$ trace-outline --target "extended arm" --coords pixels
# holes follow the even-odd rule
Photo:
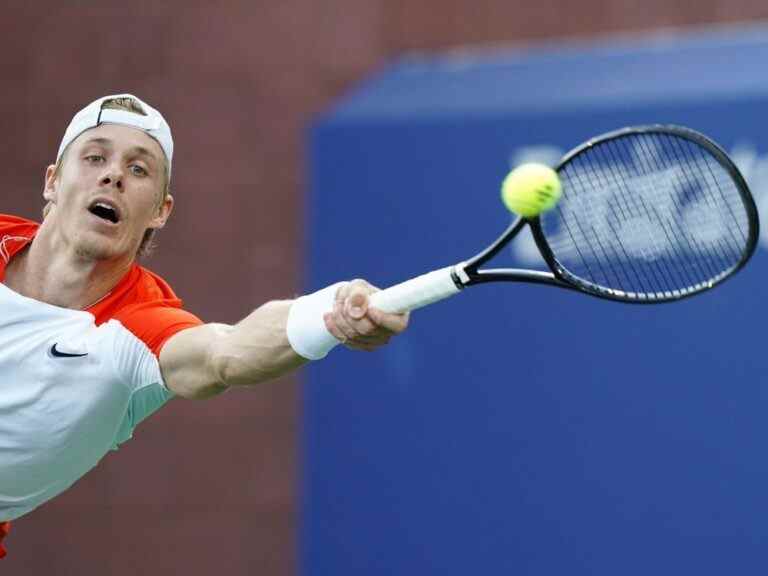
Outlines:
[[[272,301],[263,305],[235,325],[207,324],[179,332],[166,343],[161,352],[160,365],[166,384],[174,393],[187,398],[206,398],[217,394],[231,387],[254,385],[290,371],[304,364],[307,360],[295,352],[289,341],[286,331],[289,313],[295,301]],[[373,350],[386,343],[391,336],[405,329],[408,322],[408,315],[386,314],[368,307],[368,295],[376,289],[363,281],[357,280],[344,285],[336,292],[333,310],[324,315],[324,325],[338,340],[353,349]]]

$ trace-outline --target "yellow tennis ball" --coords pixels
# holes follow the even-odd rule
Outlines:
[[[535,163],[526,163],[520,165],[509,173],[502,183],[501,194],[504,204],[510,211],[525,217],[533,217],[554,207],[560,198],[562,189],[559,177],[553,169],[543,164]]]

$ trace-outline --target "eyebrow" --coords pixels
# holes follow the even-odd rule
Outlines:
[[[140,146],[134,146],[129,149],[129,152],[147,156],[156,161],[159,160],[155,154],[148,149],[144,147]],[[91,144],[97,144],[111,147],[113,145],[113,141],[111,139],[102,137],[94,137],[83,142],[84,146]]]

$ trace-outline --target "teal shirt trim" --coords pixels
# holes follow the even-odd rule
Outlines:
[[[114,442],[112,446],[112,450],[117,450],[120,445],[132,438],[134,430],[145,419],[158,410],[174,396],[162,383],[155,383],[141,388],[132,394],[128,409],[124,418],[119,428]]]

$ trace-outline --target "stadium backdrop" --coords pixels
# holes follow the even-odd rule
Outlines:
[[[429,574],[608,575],[764,573],[768,566],[768,383],[764,319],[768,313],[765,290],[768,216],[760,246],[751,266],[718,290],[682,303],[653,307],[622,305],[537,286],[489,286],[415,313],[409,333],[374,355],[337,352],[307,370],[304,407],[301,574]],[[509,220],[498,198],[498,186],[508,167],[526,159],[551,160],[591,136],[629,124],[677,122],[711,135],[736,157],[761,207],[768,201],[768,74],[768,28],[750,27],[678,37],[664,35],[599,44],[566,43],[519,53],[462,52],[404,59],[367,83],[318,120],[310,133],[311,181],[308,212],[309,290],[347,276],[363,277],[383,286],[461,259],[487,243]],[[523,243],[507,256],[528,267],[532,253]]]

